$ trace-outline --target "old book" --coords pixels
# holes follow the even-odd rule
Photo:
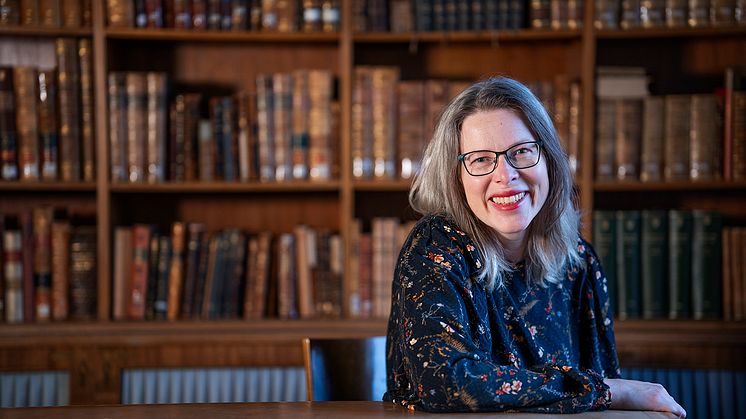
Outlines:
[[[425,96],[424,103],[424,138],[425,143],[430,142],[441,114],[450,99],[448,82],[443,80],[431,80],[425,80],[425,85],[424,92]]]
[[[276,254],[278,259],[277,282],[277,314],[280,319],[294,319],[299,317],[298,308],[297,274],[296,257],[297,243],[294,236],[290,233],[280,234],[277,244]]]
[[[208,119],[200,119],[198,122],[198,150],[199,172],[199,180],[207,182],[215,180],[215,160],[213,142],[213,133],[211,121]]]
[[[34,267],[35,257],[34,251],[33,212],[32,208],[21,211],[19,217],[22,235],[22,243],[21,254],[23,266],[22,273],[23,271],[23,321],[29,323],[35,321],[35,287]]]
[[[201,313],[200,317],[204,319],[217,318],[219,314],[220,307],[218,306],[222,292],[222,271],[224,263],[222,237],[222,233],[215,233],[209,238],[208,252],[203,293],[203,301],[201,305]]]
[[[74,320],[93,320],[96,316],[97,310],[96,306],[97,274],[96,253],[97,247],[96,226],[81,225],[74,227],[72,231],[70,252],[71,256],[70,297],[70,318]]]
[[[718,27],[723,26],[728,26],[736,24],[736,1],[732,0],[710,0],[709,9],[709,25]]]
[[[550,23],[550,27],[555,30],[560,29],[565,29],[569,27],[569,8],[573,6],[568,1],[554,0],[550,0],[549,3]],[[571,29],[577,29],[577,26],[576,26]],[[532,10],[533,8],[533,2],[532,4]]]
[[[169,157],[168,162],[169,174],[168,179],[177,182],[182,182],[186,180],[185,168],[186,164],[186,153],[185,149],[186,137],[186,104],[184,95],[180,94],[173,99],[170,107],[169,116],[171,129],[170,130]]]
[[[643,28],[653,28],[665,26],[665,0],[640,0],[640,23]]]
[[[420,81],[400,81],[397,86],[399,103],[398,110],[398,117],[397,150],[398,170],[400,178],[411,179],[419,170],[423,151],[425,144],[424,123],[425,107],[425,84]]]
[[[93,27],[92,20],[93,22],[92,0],[81,0],[82,24],[83,27]]]
[[[173,17],[173,28],[178,29],[191,29],[192,25],[192,0],[172,0],[171,5]]]
[[[614,179],[615,140],[616,130],[616,110],[618,100],[599,98],[597,107],[596,144],[595,177],[597,181]]]
[[[617,272],[616,246],[617,236],[615,215],[615,211],[594,210],[593,215],[593,244],[598,256],[605,276],[606,276],[608,292],[614,314],[618,314],[618,293],[616,276]]]
[[[164,13],[163,4],[162,0],[145,0],[145,5],[146,23],[145,27],[150,28],[162,28],[164,25]]]
[[[736,112],[735,107],[735,99],[737,92],[744,89],[744,76],[739,68],[735,66],[730,66],[725,69],[724,76],[723,99],[723,144],[722,148],[723,154],[723,160],[722,164],[723,172],[723,178],[726,180],[732,180],[733,176],[733,151],[735,131],[735,119],[739,116]]]
[[[232,0],[230,3],[230,29],[236,31],[243,31],[249,29],[249,21],[250,13],[248,0]]]
[[[567,8],[568,9],[567,16],[567,27],[570,29],[582,29],[584,20],[584,0],[567,0],[568,5]]]
[[[172,239],[169,235],[165,234],[160,236],[158,245],[159,251],[157,265],[157,274],[155,290],[155,298],[153,308],[154,318],[157,320],[163,320],[167,319],[169,296],[169,285],[172,254]]]
[[[233,128],[234,120],[234,106],[233,99],[229,96],[215,97],[211,99],[211,103],[213,128],[213,135],[215,139],[215,169],[216,178],[231,182],[237,180],[238,176],[237,143]]]
[[[373,245],[371,233],[361,233],[359,244],[359,278],[360,296],[360,318],[371,318],[374,316],[373,311]]]
[[[16,102],[16,123],[18,139],[18,154],[19,176],[20,180],[29,181],[39,180],[39,157],[37,102],[36,95],[38,79],[38,73],[35,68],[27,67],[14,67],[13,74],[14,95]]]
[[[253,277],[253,286],[251,310],[248,318],[255,319],[260,319],[266,316],[267,312],[267,308],[268,290],[270,278],[272,253],[272,233],[265,231],[257,234],[257,243],[256,268],[251,274]]]
[[[618,295],[619,319],[632,319],[639,318],[641,314],[641,256],[639,247],[641,232],[641,215],[639,211],[617,211],[616,216],[617,245],[616,247]]]
[[[530,26],[533,29],[547,29],[551,27],[554,22],[550,5],[550,0],[530,0],[529,16]],[[558,15],[556,23],[559,25],[559,17]]]
[[[82,19],[83,13],[82,9],[83,3],[79,0],[61,0],[61,23],[63,27],[73,28],[82,27]]]
[[[568,78],[566,74],[555,75],[552,81],[553,85],[552,91],[553,95],[552,101],[554,105],[551,116],[555,126],[555,130],[558,136],[563,149],[568,153],[569,121],[569,91],[570,87]]]
[[[255,95],[247,91],[242,91],[236,95],[237,144],[238,148],[238,179],[242,182],[247,182],[257,178],[256,169],[256,142],[255,129],[256,125],[255,106]]]
[[[665,0],[665,23],[667,27],[683,27],[687,25],[688,0]]]
[[[712,211],[693,210],[692,215],[692,234],[691,238],[692,244],[691,270],[692,274],[692,313],[694,319],[718,319],[722,317],[722,276],[721,237],[722,221],[720,213]]]
[[[167,74],[159,72],[147,72],[145,78],[147,100],[146,115],[146,137],[145,141],[147,149],[144,179],[149,183],[165,182],[166,178],[167,122]]]
[[[96,176],[95,163],[95,143],[93,81],[92,59],[91,54],[92,49],[91,40],[82,37],[78,42],[78,49],[80,80],[80,138],[82,173],[82,180],[89,182],[94,181]]]
[[[37,0],[38,13],[39,17],[39,25],[43,27],[60,27],[62,22],[62,13],[60,0]]]
[[[128,287],[128,294],[126,311],[128,320],[145,320],[146,304],[148,296],[150,277],[150,254],[151,238],[153,235],[153,229],[150,225],[144,224],[137,224],[132,227],[132,258],[131,275]]]
[[[302,18],[301,30],[305,32],[320,32],[322,27],[322,19],[321,0],[303,0],[301,3],[302,10],[301,14]]]
[[[58,159],[59,155],[59,143],[57,110],[57,86],[54,70],[40,70],[38,73],[38,99],[37,103],[38,117],[38,130],[40,138],[40,165],[41,179],[51,181],[57,180],[59,173]]]
[[[734,316],[734,296],[733,291],[734,287],[733,274],[731,270],[732,247],[733,237],[731,228],[722,228],[722,235],[722,305],[723,309],[722,318],[727,321],[732,321]]]
[[[689,143],[690,155],[690,180],[712,180],[721,178],[722,146],[722,119],[721,104],[717,96],[710,94],[695,94],[691,96],[690,131]]]
[[[0,2],[0,26],[11,26],[20,24],[19,7],[19,0],[4,0]]]
[[[160,253],[160,236],[155,228],[151,228],[151,234],[148,246],[147,281],[144,302],[145,300],[145,320],[155,320],[155,304],[157,293]]]
[[[309,153],[310,139],[309,125],[318,123],[309,115],[311,108],[309,70],[297,70],[292,73],[291,80],[292,85],[291,92],[291,121],[290,144],[291,176],[293,179],[302,180],[307,178],[309,174]],[[322,116],[317,113],[314,117]],[[317,96],[320,92],[314,92]],[[325,121],[318,121],[319,124]]]
[[[172,251],[171,256],[168,283],[167,312],[167,319],[171,321],[177,320],[181,309],[182,293],[184,278],[184,255],[186,243],[186,233],[184,223],[180,222],[173,222],[171,231]]]
[[[746,179],[746,92],[738,91],[733,94],[732,144],[731,167],[733,180],[742,180]]]
[[[639,27],[641,24],[641,14],[640,16],[641,7],[640,0],[621,0],[620,20],[619,25],[621,29],[630,29]]]
[[[129,288],[132,276],[133,260],[133,236],[131,227],[117,226],[114,230],[114,250],[112,298],[112,319],[118,321],[125,320],[128,316],[127,312],[129,295]]]
[[[390,20],[391,32],[411,32],[414,28],[414,24],[412,2],[408,0],[392,0],[389,8],[390,16]]]
[[[372,129],[371,131],[372,111],[371,101],[372,99],[371,80],[372,68],[367,66],[355,66],[354,71],[351,117],[351,136],[352,174],[355,179],[369,179],[373,175],[372,154]]]
[[[265,182],[275,180],[275,133],[274,110],[273,77],[270,75],[263,75],[259,74],[256,79],[257,105],[257,126],[259,173],[259,180]]]
[[[309,103],[308,124],[309,139],[308,154],[309,176],[312,181],[320,181],[332,179],[334,156],[333,155],[333,134],[339,132],[334,127],[334,113],[332,107],[333,77],[332,73],[326,70],[310,70],[308,74]]]
[[[665,318],[668,312],[667,295],[667,284],[664,280],[667,276],[668,247],[667,242],[668,231],[667,214],[665,210],[642,210],[641,255],[642,307],[642,318],[647,319],[660,319]]]
[[[134,26],[138,28],[145,28],[147,24],[147,15],[145,3],[150,0],[133,0],[134,6],[133,5],[134,13]]]
[[[257,278],[258,246],[259,242],[257,234],[248,234],[246,243],[245,278],[245,282],[243,292],[243,311],[242,309],[243,318],[247,320],[252,318],[255,303],[254,298],[255,287]]]
[[[731,270],[733,282],[733,320],[740,321],[746,319],[746,261],[743,256],[746,252],[746,228],[738,227],[740,228],[731,228]]]
[[[276,73],[272,75],[273,100],[274,144],[274,164],[275,170],[274,181],[286,181],[292,179],[292,150],[291,146],[292,122],[292,77],[290,74]]]
[[[691,212],[679,210],[668,210],[668,244],[669,248],[668,255],[668,299],[669,303],[668,318],[673,319],[689,318],[691,314],[691,298],[692,286],[691,268],[692,246],[691,238],[692,230],[692,219]]]
[[[56,210],[54,216],[51,226],[51,246],[52,306],[52,319],[56,321],[67,320],[69,309],[70,259],[70,250],[71,228],[70,222],[64,210]]]
[[[205,251],[204,240],[205,233],[203,224],[199,223],[187,223],[187,239],[186,239],[184,279],[182,296],[180,306],[180,317],[184,319],[192,318],[195,313],[196,299],[199,292],[199,266],[202,255]]]
[[[615,143],[615,178],[618,180],[631,180],[635,181],[639,179],[640,153],[642,138],[643,102],[638,99],[619,99],[616,104]]]
[[[640,180],[644,182],[654,181],[658,181],[662,179],[662,175],[664,142],[664,99],[660,96],[655,97],[651,96],[645,98],[643,104],[643,114],[642,133],[641,158]]]
[[[108,76],[108,91],[109,139],[110,163],[110,171],[111,181],[115,183],[120,182],[124,182],[128,180],[127,156],[127,95],[125,85],[125,79],[126,73],[120,72],[111,72]]]
[[[53,212],[52,207],[46,206],[33,208],[33,264],[34,286],[34,317],[36,322],[48,322],[51,320],[52,291],[52,280],[51,257],[52,253],[51,232],[51,227]]]
[[[242,293],[245,284],[246,246],[246,235],[236,228],[230,228],[225,231],[227,248],[227,258],[229,262],[225,274],[225,281],[224,290],[222,294],[222,304],[221,313],[223,318],[237,319],[241,317],[243,308]]]
[[[574,81],[570,83],[568,117],[568,127],[567,152],[571,170],[576,176],[580,174],[581,168],[580,162],[581,157],[582,121],[582,104],[581,87],[579,81]]]
[[[344,268],[345,264],[344,245],[341,235],[332,233],[329,237],[329,258],[328,271],[330,276],[329,280],[330,284],[328,298],[322,305],[322,311],[324,314],[334,318],[341,318],[343,315],[345,286],[344,285]]]
[[[664,179],[669,181],[672,180],[684,180],[689,179],[690,141],[690,95],[667,95],[664,99]]]
[[[34,26],[38,25],[39,21],[39,15],[38,0],[19,0],[19,8],[20,24],[24,26]]]
[[[689,27],[698,27],[709,26],[710,21],[709,16],[709,4],[710,0],[689,0],[688,5],[687,22]]]
[[[393,179],[396,175],[396,127],[397,123],[396,114],[396,85],[399,79],[399,69],[395,67],[377,67],[372,71],[371,78],[371,121],[373,145],[373,174],[375,179]]]
[[[13,87],[13,69],[10,67],[0,67],[0,178],[3,180],[16,180],[18,177],[18,168],[17,159],[18,151],[14,94]]]
[[[134,2],[130,0],[107,0],[106,2],[108,22],[108,27],[118,27],[125,28],[134,26]]]
[[[146,158],[147,118],[147,102],[146,79],[144,73],[136,72],[127,72],[125,76],[125,85],[127,101],[126,124],[127,142],[127,173],[128,181],[132,183],[139,183],[145,181]]]
[[[297,292],[298,309],[298,313],[301,318],[310,318],[315,316],[316,312],[315,310],[316,306],[314,299],[315,291],[314,279],[312,273],[317,263],[317,243],[316,232],[307,226],[303,225],[297,225],[294,229],[294,241],[296,245],[295,260],[295,267],[297,283],[295,288]]]
[[[22,233],[18,218],[14,216],[5,216],[4,228],[2,232],[3,240],[3,254],[2,263],[4,272],[5,308],[4,320],[8,323],[22,323],[24,318],[23,277],[22,246]]]
[[[617,29],[619,26],[619,0],[596,0],[595,5],[594,27],[598,29]]]
[[[58,68],[59,100],[59,118],[60,128],[59,132],[60,150],[60,178],[64,181],[79,181],[81,177],[81,166],[80,109],[80,75],[78,57],[78,48],[74,39],[57,39],[55,43],[56,56]]]
[[[276,31],[278,27],[278,22],[279,18],[278,13],[278,0],[261,0],[261,30],[266,31]]]
[[[206,1],[202,0],[191,0],[191,5],[192,19],[191,28],[198,31],[203,31],[207,29],[207,5]]]

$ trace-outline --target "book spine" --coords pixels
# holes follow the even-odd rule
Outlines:
[[[615,135],[615,178],[618,180],[639,180],[640,154],[640,150],[642,139],[642,127],[640,123],[643,120],[642,115],[642,101],[635,99],[624,99],[617,101],[616,112]]]
[[[596,180],[609,180],[613,179],[614,175],[615,137],[617,120],[616,116],[617,100],[611,99],[599,99],[597,109],[597,118],[598,122],[596,130],[596,145],[595,149],[596,155],[596,161],[595,174]]]
[[[52,207],[37,207],[33,209],[33,264],[34,286],[34,317],[37,322],[49,322],[51,319],[52,294],[52,280],[51,257],[52,252],[51,237]]]
[[[145,143],[147,147],[145,173],[145,180],[149,183],[165,182],[166,178],[166,153],[167,97],[167,77],[165,73],[149,72],[145,76],[147,103],[146,113],[147,117],[146,128],[146,138]]]
[[[188,234],[186,253],[184,284],[181,307],[181,318],[188,319],[193,317],[196,297],[199,292],[198,288],[199,284],[199,264],[203,250],[204,232],[204,225],[199,223],[189,223],[187,228]]]
[[[15,223],[10,223],[7,216],[3,233],[3,260],[5,299],[5,321],[8,323],[22,323],[24,318],[23,277],[22,246],[22,233],[14,218]]]
[[[687,211],[668,210],[668,244],[669,248],[668,265],[668,299],[669,303],[668,318],[673,319],[689,318],[691,314],[691,294],[692,288],[691,265],[692,250],[691,233],[691,213]]]
[[[172,252],[170,264],[168,284],[167,311],[167,320],[172,321],[177,320],[181,309],[180,304],[182,300],[182,291],[184,280],[184,256],[186,236],[184,223],[176,222],[172,226],[171,234],[172,246]]]
[[[76,320],[91,320],[95,318],[96,314],[97,265],[95,256],[97,247],[95,226],[76,226],[73,230],[70,249],[71,257],[70,302],[70,318]]]
[[[118,321],[125,320],[128,315],[127,311],[128,305],[130,281],[132,277],[133,257],[132,228],[128,227],[119,226],[114,229],[114,267],[113,284],[112,307],[112,316],[113,320]]]
[[[664,102],[664,179],[668,181],[675,180],[685,180],[689,179],[690,155],[690,95],[670,95],[665,97]]]
[[[84,181],[90,182],[95,180],[95,144],[93,82],[93,76],[91,52],[91,41],[87,39],[80,39],[78,45],[78,50],[80,77],[80,142],[82,150],[82,176]]]
[[[132,320],[145,320],[146,301],[148,297],[149,253],[149,249],[152,232],[152,228],[148,225],[140,224],[136,224],[132,230],[132,273],[129,285],[129,293],[127,312],[127,317]]]
[[[372,71],[371,77],[372,95],[371,101],[373,142],[373,174],[376,179],[393,179],[396,175],[396,127],[397,123],[396,114],[396,85],[399,79],[399,69],[395,67],[379,67]]]
[[[51,235],[52,253],[51,257],[52,293],[52,318],[56,321],[67,320],[69,311],[68,302],[68,298],[70,278],[70,250],[71,227],[68,219],[55,219],[51,226]]]
[[[712,180],[721,178],[722,142],[722,130],[720,104],[716,96],[709,94],[696,94],[691,96],[690,133],[690,168],[689,177],[693,180]]]
[[[641,314],[641,288],[640,255],[639,247],[641,231],[641,215],[639,211],[618,211],[616,216],[617,226],[617,274],[619,302],[619,319],[639,318]]]
[[[722,222],[720,213],[709,211],[694,210],[692,214],[692,255],[691,259],[692,285],[692,310],[694,319],[717,319],[722,317],[722,277],[721,236]]]
[[[16,126],[18,130],[18,161],[20,172],[20,179],[26,181],[34,181],[39,179],[39,139],[36,98],[37,82],[37,70],[29,67],[15,67],[13,70],[14,94],[16,101]]]
[[[123,182],[128,179],[127,172],[127,125],[126,123],[127,101],[126,93],[124,89],[124,73],[114,72],[108,74],[109,126],[110,162],[110,174],[112,183]]]
[[[157,266],[157,273],[156,292],[153,309],[155,320],[167,320],[168,306],[169,283],[172,253],[172,239],[167,235],[159,236],[159,256]]]
[[[127,133],[127,172],[129,182],[136,183],[145,181],[145,176],[147,120],[147,100],[145,76],[144,73],[130,72],[126,73],[126,80],[125,85],[127,97],[127,111],[126,115]]]
[[[65,181],[80,181],[80,171],[80,72],[78,66],[77,48],[74,39],[57,39],[56,44],[56,53],[59,71],[58,78],[59,83],[60,115],[60,171],[61,179]]]
[[[59,172],[59,168],[58,164],[60,140],[57,128],[57,84],[55,80],[55,70],[40,70],[38,73],[38,99],[37,103],[38,115],[38,130],[40,138],[40,163],[41,179],[53,181],[58,179]]]
[[[80,0],[62,0],[61,4],[62,26],[64,27],[73,28],[82,27],[82,20],[83,12],[82,8],[83,4]]]
[[[421,159],[420,153],[424,145],[424,83],[416,81],[399,82],[397,87],[399,100],[398,115],[399,119],[397,141],[398,170],[401,178],[406,179],[412,178],[419,170]]]
[[[667,221],[667,215],[666,211],[644,210],[642,214],[642,229],[641,242],[642,318],[647,319],[655,319],[664,318],[667,313],[667,284],[663,279],[667,277],[667,267],[668,247],[666,242],[668,230]]]
[[[18,166],[17,161],[18,151],[16,121],[16,111],[13,87],[13,69],[10,67],[0,67],[0,177],[3,180],[16,180],[18,177]]]
[[[607,280],[607,286],[612,308],[617,315],[619,290],[617,286],[618,282],[616,278],[617,272],[617,235],[615,215],[614,211],[595,210],[593,213],[593,242]]]
[[[663,110],[664,103],[662,97],[645,97],[643,104],[643,126],[641,150],[641,163],[640,180],[644,182],[654,181],[658,181],[662,178],[663,152],[664,137]]]

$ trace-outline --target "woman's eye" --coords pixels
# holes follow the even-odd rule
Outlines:
[[[486,163],[491,163],[492,159],[491,157],[478,157],[473,160],[473,163],[479,164]]]

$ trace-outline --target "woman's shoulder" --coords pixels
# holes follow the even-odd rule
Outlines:
[[[429,254],[435,252],[448,255],[469,266],[474,270],[479,269],[481,265],[476,244],[470,236],[460,228],[453,219],[445,215],[431,214],[422,217],[415,225],[409,237],[406,247],[409,252]]]
[[[582,236],[578,235],[577,240],[577,252],[580,259],[585,265],[591,265],[598,262],[598,258],[596,252],[591,243],[585,240]]]

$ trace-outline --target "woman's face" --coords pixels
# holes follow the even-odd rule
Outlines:
[[[472,176],[461,165],[461,178],[468,204],[476,217],[496,231],[502,241],[523,241],[526,230],[545,202],[549,191],[549,182],[545,157],[540,158],[539,163],[532,167],[523,169],[516,169],[506,162],[504,154],[499,156],[496,169],[492,173],[482,176]],[[461,153],[478,150],[503,151],[518,143],[536,140],[517,113],[507,108],[487,111],[481,111],[467,117],[462,124],[461,141]]]

